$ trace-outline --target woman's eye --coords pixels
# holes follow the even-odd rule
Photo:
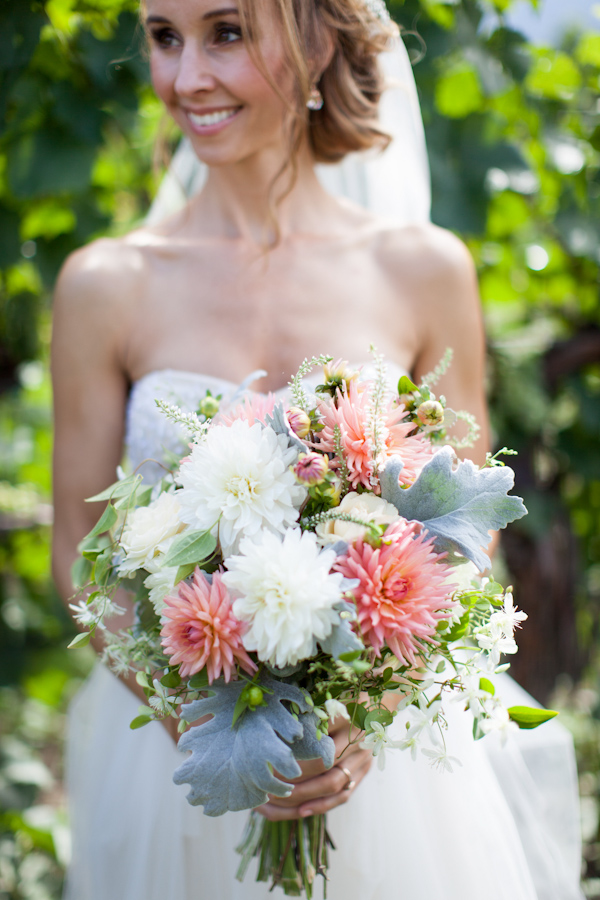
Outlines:
[[[215,31],[215,44],[223,44],[232,43],[241,40],[242,36],[241,27],[225,23],[221,23],[216,26]]]
[[[151,37],[153,42],[158,46],[165,49],[177,46],[180,42],[178,35],[170,28],[164,27],[151,31]]]

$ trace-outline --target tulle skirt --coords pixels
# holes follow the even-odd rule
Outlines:
[[[570,736],[556,723],[549,723],[536,731],[520,733],[503,748],[490,736],[475,744],[470,736],[470,717],[449,702],[449,752],[463,763],[451,773],[434,770],[422,755],[414,762],[408,752],[388,751],[384,771],[375,764],[346,804],[329,813],[329,830],[337,848],[332,854],[327,896],[331,900],[506,900],[582,900],[579,885],[580,852],[576,773]],[[74,853],[66,884],[65,900],[265,900],[284,896],[278,888],[269,894],[269,884],[255,882],[252,867],[241,884],[234,878],[239,859],[234,850],[242,835],[248,812],[231,813],[213,820],[186,802],[186,786],[174,786],[171,775],[182,759],[163,727],[154,723],[137,732],[128,729],[139,702],[102,664],[97,666],[73,703],[69,719],[67,774]],[[531,700],[512,680],[503,677],[501,695],[507,705]],[[402,730],[400,716],[392,728]],[[318,882],[315,897],[323,896]]]

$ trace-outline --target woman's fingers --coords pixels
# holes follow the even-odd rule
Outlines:
[[[346,802],[370,768],[372,757],[370,752],[353,745],[331,769],[319,775],[296,782],[290,797],[284,798],[271,796],[268,803],[257,809],[271,821],[297,818],[328,811]]]

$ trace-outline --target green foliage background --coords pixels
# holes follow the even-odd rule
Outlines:
[[[598,301],[600,253],[600,34],[566,35],[561,49],[534,47],[506,25],[505,14],[512,0],[397,0],[388,4],[405,31],[420,92],[432,165],[434,221],[462,235],[477,261],[488,324],[492,413],[500,441],[519,450],[516,473],[531,516],[505,540],[505,558],[531,622],[522,637],[517,677],[544,699],[561,673],[586,681],[574,690],[563,676],[558,685],[577,738],[582,766],[589,896],[600,896],[598,888],[598,697],[595,673],[600,611],[600,305]],[[65,255],[99,234],[124,232],[143,216],[157,183],[152,167],[153,149],[162,114],[149,86],[133,0],[3,0],[0,15],[0,359],[0,898],[57,898],[67,851],[60,779],[60,739],[66,702],[91,662],[85,654],[63,652],[73,627],[50,585],[48,528],[50,425],[47,367],[51,288]]]

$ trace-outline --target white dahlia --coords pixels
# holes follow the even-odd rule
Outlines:
[[[194,529],[211,532],[218,537],[224,557],[237,551],[242,535],[252,537],[265,528],[279,534],[297,522],[299,509],[306,496],[306,490],[299,485],[289,467],[297,459],[296,451],[288,448],[287,439],[258,423],[251,425],[245,420],[236,420],[229,426],[214,426],[208,432],[205,440],[194,447],[189,457],[182,463],[178,479],[183,488],[176,492],[182,507],[182,519]]]
[[[226,562],[228,570],[223,576],[223,580],[229,589],[240,596],[233,603],[234,616],[250,625],[243,638],[244,647],[249,651],[256,651],[259,659],[281,668],[294,664],[313,655],[316,651],[316,641],[327,638],[340,615],[332,608],[341,599],[342,575],[329,572],[337,559],[332,549],[321,550],[313,533],[291,529],[281,538],[264,530],[255,542],[245,537],[240,543],[240,555],[231,557]]]
[[[152,565],[155,560],[167,553],[174,539],[186,527],[180,515],[181,509],[178,499],[173,493],[164,492],[147,507],[139,507],[128,514],[127,521],[120,541],[124,556],[117,570],[122,577],[132,577],[137,570],[142,569],[153,571]]]

